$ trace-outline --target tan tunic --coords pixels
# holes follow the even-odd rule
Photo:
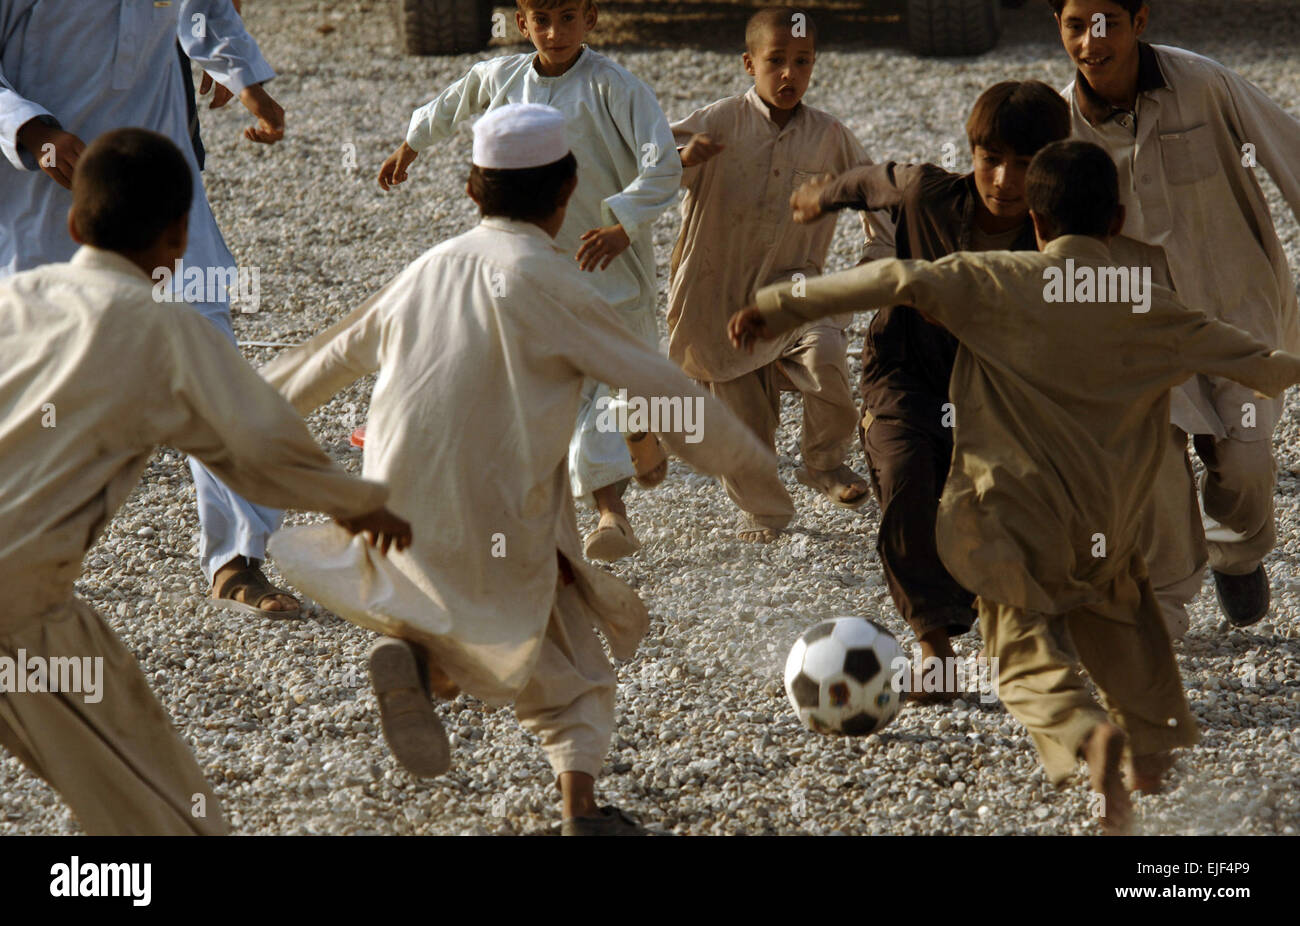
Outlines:
[[[953,463],[941,503],[936,537],[943,562],[962,585],[991,602],[1055,614],[1104,601],[1103,592],[1140,548],[1140,513],[1168,440],[1169,389],[1193,372],[1226,377],[1273,396],[1300,379],[1300,356],[1273,351],[1244,332],[1181,306],[1166,289],[1154,288],[1148,313],[1135,313],[1131,302],[1064,302],[1045,299],[1045,270],[1112,265],[1107,245],[1091,237],[1065,236],[1050,243],[1044,252],[960,253],[936,262],[886,260],[808,282],[806,296],[793,296],[788,285],[761,290],[757,303],[777,333],[846,310],[908,303],[941,322],[961,342],[950,386],[956,421]]]
[[[153,448],[164,443],[197,457],[233,489],[262,504],[326,511],[342,517],[362,514],[384,504],[385,489],[347,476],[318,448],[300,419],[209,322],[188,306],[154,303],[151,282],[136,266],[117,254],[82,247],[70,263],[46,265],[0,282],[0,589],[0,659],[102,659],[103,672],[96,695],[67,690],[0,692],[0,742],[61,793],[87,833],[99,835],[223,833],[226,828],[218,805],[186,744],[179,738],[134,660],[99,615],[72,594],[84,555],[135,486]]]
[[[477,228],[431,249],[347,318],[264,367],[263,373],[304,413],[368,372],[381,371],[370,404],[364,472],[391,485],[392,507],[415,525],[413,546],[384,560],[358,541],[345,548],[320,533],[285,532],[273,539],[271,548],[282,571],[311,594],[353,622],[426,644],[461,687],[478,698],[500,704],[513,698],[530,679],[556,598],[557,549],[570,561],[589,621],[603,631],[616,658],[628,658],[648,626],[648,612],[634,591],[617,578],[584,563],[566,476],[566,453],[584,377],[628,388],[631,397],[700,397],[706,441],[685,444],[682,434],[663,433],[675,452],[696,467],[715,474],[775,466],[775,459],[730,413],[688,381],[674,365],[638,340],[541,229],[530,223],[488,217]],[[312,562],[321,547],[330,549],[330,562]]]
[[[728,147],[703,165],[685,169],[681,180],[686,192],[681,206],[682,224],[673,259],[668,315],[670,333],[669,354],[689,376],[700,381],[729,381],[777,360],[796,336],[760,345],[752,355],[733,350],[725,330],[730,313],[751,302],[756,289],[771,282],[790,280],[795,273],[810,277],[821,274],[836,226],[834,217],[809,225],[794,224],[789,200],[795,188],[826,173],[836,174],[871,161],[851,131],[832,115],[803,104],[783,129],[772,122],[767,105],[752,87],[747,93],[715,102],[671,126],[680,146],[693,135],[705,132]]]

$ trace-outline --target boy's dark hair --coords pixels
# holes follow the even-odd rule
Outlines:
[[[1112,0],[1110,1],[1121,7],[1130,14],[1130,20],[1145,6],[1149,6],[1148,0]],[[1047,0],[1057,17],[1061,15],[1067,0]]]
[[[1029,208],[1043,221],[1045,236],[1053,238],[1068,234],[1102,237],[1108,236],[1119,205],[1118,173],[1114,162],[1106,151],[1094,143],[1072,140],[1055,142],[1044,147],[1032,160],[1026,176],[1026,198]]]
[[[786,30],[792,34],[797,22],[801,23],[805,36],[811,39],[815,45],[817,41],[817,26],[811,15],[806,11],[787,6],[765,7],[754,13],[747,22],[745,33],[746,50],[752,55],[760,43],[770,31]],[[800,15],[803,20],[796,20]]]
[[[105,250],[120,251],[141,251],[153,245],[168,226],[189,212],[193,183],[190,169],[181,152],[173,142],[161,134],[140,128],[122,128],[103,133],[85,149],[77,163],[72,180],[73,205],[77,231],[86,244]]]
[[[1020,156],[1032,156],[1047,144],[1070,137],[1071,131],[1071,116],[1068,104],[1057,91],[1040,80],[1000,82],[985,90],[977,100],[968,119],[966,129],[972,152],[976,146],[1001,150],[1010,149]]]
[[[521,12],[525,12],[529,9],[550,10],[559,8],[575,0],[517,0],[516,5]],[[588,8],[595,5],[596,0],[576,0],[584,11]]]
[[[511,170],[482,168],[476,165],[472,166],[469,178],[469,188],[483,216],[498,216],[523,221],[541,221],[550,216],[560,204],[564,185],[577,174],[577,162],[573,154],[569,153],[562,159],[539,167]]]

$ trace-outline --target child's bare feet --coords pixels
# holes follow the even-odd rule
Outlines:
[[[820,492],[836,505],[849,508],[858,508],[868,500],[871,488],[866,481],[849,467],[843,464],[833,470],[827,471],[813,469],[806,465],[796,469],[796,478],[799,482]]]
[[[919,673],[912,667],[911,672],[911,686],[907,694],[907,701],[918,704],[931,704],[951,702],[960,698],[960,692],[947,687],[947,667],[956,656],[946,630],[940,628],[927,633],[920,638],[921,669]],[[926,683],[927,669],[932,673],[934,669],[928,668],[935,665],[937,660],[940,682],[938,686]]]
[[[1104,835],[1125,835],[1131,826],[1131,800],[1123,782],[1122,769],[1123,754],[1127,739],[1122,729],[1108,722],[1102,722],[1095,727],[1081,749],[1082,755],[1088,766],[1090,782],[1093,790],[1101,795],[1100,820]]]
[[[1166,751],[1131,757],[1129,769],[1129,785],[1131,790],[1146,794],[1159,794],[1163,790],[1164,776],[1174,766],[1174,758],[1170,752]]]
[[[741,520],[737,533],[738,538],[746,542],[759,543],[769,543],[775,541],[781,533],[779,529],[762,525],[746,514]]]

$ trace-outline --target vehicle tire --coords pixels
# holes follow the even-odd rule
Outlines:
[[[907,0],[907,16],[910,45],[914,53],[931,56],[959,56],[979,54],[995,47],[1001,31],[1001,0]]]
[[[420,55],[466,53],[481,50],[489,43],[492,28],[493,0],[394,0],[397,18],[399,43],[406,54]]]

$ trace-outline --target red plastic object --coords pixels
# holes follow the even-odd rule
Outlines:
[[[366,429],[364,425],[353,431],[350,438],[350,442],[353,446],[364,449],[366,433]]]

